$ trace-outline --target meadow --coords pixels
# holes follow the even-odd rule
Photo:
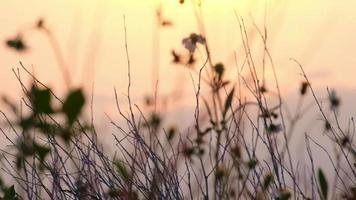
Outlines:
[[[167,102],[179,100],[178,92],[166,97],[159,94],[159,87],[163,84],[158,66],[161,52],[152,52],[157,65],[152,67],[152,81],[146,80],[153,90],[149,95],[142,94],[142,99],[133,98],[132,93],[138,93],[133,86],[137,83],[133,71],[136,55],[131,55],[130,35],[132,24],[127,23],[126,15],[122,16],[124,71],[127,80],[124,91],[112,90],[113,108],[119,119],[113,118],[108,112],[105,119],[112,128],[98,128],[96,123],[94,92],[83,87],[73,84],[72,75],[60,41],[45,18],[36,19],[31,25],[5,39],[4,46],[15,54],[32,53],[27,52],[31,44],[26,32],[39,32],[46,38],[59,72],[55,76],[63,82],[64,91],[59,94],[39,78],[27,63],[20,61],[12,70],[21,94],[18,99],[4,95],[2,99],[0,132],[6,145],[1,149],[0,167],[1,171],[0,188],[2,199],[190,199],[273,199],[277,200],[300,199],[356,199],[356,164],[355,123],[352,117],[345,116],[340,112],[343,101],[337,90],[326,87],[322,94],[315,89],[308,73],[308,67],[291,55],[288,62],[292,63],[300,78],[293,96],[294,106],[290,107],[284,95],[278,74],[280,66],[276,65],[270,49],[268,27],[247,20],[235,12],[235,25],[238,29],[241,46],[234,54],[233,64],[221,62],[215,59],[209,42],[215,38],[209,38],[199,4],[192,4],[198,28],[177,41],[179,48],[172,48],[169,59],[174,66],[185,71],[193,92],[190,97],[189,120],[167,114]],[[160,7],[156,9],[157,30],[170,29],[175,21],[165,17]],[[259,44],[257,51],[251,44],[251,27]],[[102,132],[111,132],[103,142]],[[297,137],[303,137],[302,141],[294,142]],[[159,33],[154,41],[159,45]],[[317,134],[311,134],[310,125]],[[183,5],[189,1],[178,1]],[[181,112],[178,107],[174,112]]]

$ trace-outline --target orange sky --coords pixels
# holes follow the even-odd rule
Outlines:
[[[240,36],[234,10],[246,19],[247,26],[253,33],[252,20],[262,26],[266,4],[267,27],[269,32],[270,48],[276,64],[283,91],[287,93],[295,92],[301,79],[297,66],[288,59],[294,57],[304,64],[305,68],[316,87],[352,88],[356,86],[354,79],[356,59],[356,42],[354,34],[356,30],[355,0],[346,0],[342,2],[331,0],[261,0],[206,0],[201,7],[207,31],[207,39],[210,44],[214,61],[234,67],[234,52],[240,53],[241,47]],[[48,25],[55,33],[60,43],[76,85],[85,85],[88,89],[95,81],[95,92],[102,101],[111,101],[113,94],[112,89],[114,85],[124,94],[127,83],[126,62],[124,47],[123,15],[126,15],[129,49],[132,65],[133,88],[136,96],[149,93],[151,89],[151,75],[154,52],[159,48],[154,46],[153,40],[155,29],[155,10],[159,1],[127,0],[56,0],[51,1],[35,0],[31,2],[20,0],[2,2],[0,9],[0,21],[2,25],[0,32],[0,38],[4,41],[18,30],[36,21],[39,17],[43,17]],[[171,64],[170,50],[174,48],[182,51],[181,39],[198,30],[193,10],[189,2],[182,6],[175,0],[161,1],[164,16],[173,21],[174,27],[160,30],[160,93],[168,95],[177,85],[188,94],[192,94],[193,90],[189,72]],[[31,49],[27,53],[20,55],[8,50],[4,45],[0,45],[0,81],[2,85],[6,83],[7,87],[1,87],[1,94],[17,94],[19,87],[11,71],[12,67],[17,67],[19,59],[27,66],[44,82],[60,91],[63,87],[56,62],[47,40],[40,33],[31,33],[25,38]],[[252,45],[253,49],[258,55],[260,44],[257,39]],[[234,70],[230,69],[231,76],[235,76]]]

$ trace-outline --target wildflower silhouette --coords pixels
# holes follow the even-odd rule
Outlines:
[[[184,38],[182,42],[184,46],[190,53],[194,53],[196,48],[197,48],[197,44],[199,43],[203,45],[204,45],[206,41],[204,37],[195,33],[191,33],[189,37],[185,38]]]
[[[309,84],[308,82],[302,82],[300,90],[300,93],[303,97],[307,92]]]
[[[36,28],[40,29],[45,28],[44,24],[45,25],[44,19],[40,18],[37,22],[36,24]]]
[[[15,38],[9,39],[6,41],[7,48],[8,47],[15,50],[19,52],[23,52],[23,51],[27,50],[27,46],[23,40],[23,38],[19,35],[18,34]]]
[[[335,90],[332,90],[329,95],[330,108],[333,110],[337,109],[338,108],[340,104],[340,100],[338,96],[336,94]]]
[[[21,84],[23,92],[22,104],[18,105],[3,97],[3,102],[9,105],[16,115],[13,121],[0,111],[11,130],[6,132],[0,126],[0,131],[11,145],[9,149],[3,150],[2,168],[14,181],[16,185],[5,186],[0,175],[0,199],[91,199],[238,199],[273,199],[277,200],[300,199],[337,199],[341,196],[347,199],[355,199],[356,191],[354,183],[346,184],[339,190],[331,190],[340,186],[336,181],[343,182],[344,173],[339,176],[339,172],[349,171],[356,177],[355,166],[356,153],[352,132],[343,132],[336,121],[337,129],[333,121],[329,121],[301,65],[301,70],[305,79],[298,90],[299,97],[305,97],[309,91],[315,99],[315,103],[303,107],[302,98],[295,112],[289,113],[280,93],[276,74],[276,95],[270,95],[264,82],[260,86],[258,70],[254,70],[254,56],[250,53],[246,35],[242,37],[245,48],[244,56],[247,60],[242,63],[251,69],[251,75],[247,75],[240,68],[237,79],[227,79],[231,73],[229,66],[223,62],[215,62],[210,59],[210,51],[205,36],[194,33],[180,41],[186,50],[180,52],[172,50],[170,55],[173,63],[193,68],[195,74],[190,73],[194,86],[194,121],[186,127],[180,118],[174,119],[178,126],[167,126],[168,122],[165,107],[167,101],[176,97],[166,97],[161,101],[158,92],[143,99],[145,107],[142,111],[130,96],[131,76],[125,22],[125,47],[128,64],[128,79],[127,110],[121,110],[121,103],[114,88],[115,102],[121,120],[117,123],[109,118],[110,122],[119,131],[114,133],[115,149],[103,145],[98,137],[94,124],[94,115],[90,112],[92,121],[86,123],[84,110],[87,100],[82,88],[72,88],[68,81],[67,95],[62,98],[56,96],[49,87],[43,84],[20,63],[23,69],[35,82],[28,88],[23,84],[19,72],[14,74]],[[325,130],[339,153],[336,159],[347,161],[345,167],[343,163],[336,163],[335,183],[331,182],[320,167],[316,172],[313,166],[320,165],[311,150],[316,145],[324,149],[321,145],[305,132],[305,142],[306,152],[310,159],[311,169],[304,171],[299,169],[290,153],[289,147],[294,129],[298,128],[299,119],[304,116],[304,112],[317,105],[325,121]],[[48,37],[64,76],[65,80],[70,80],[69,72],[58,41],[43,19],[39,19],[31,26],[31,30],[41,31]],[[22,31],[6,42],[7,46],[18,51],[24,51],[27,47],[23,41],[26,32]],[[328,90],[330,107],[333,111],[340,106],[340,99],[333,90]],[[169,26],[173,23],[163,18],[159,7],[157,28]],[[312,178],[312,184],[306,183],[309,179],[298,180],[301,172]],[[200,43],[207,56],[194,54]],[[195,63],[202,58],[206,60],[204,64]],[[198,6],[202,3],[198,0],[192,2]],[[245,28],[242,22],[240,29],[245,33]],[[159,35],[157,30],[157,45],[159,46]],[[50,184],[55,187],[46,187],[43,183]],[[324,150],[333,163],[330,153]],[[267,57],[271,64],[273,66],[272,58]],[[267,47],[263,51],[269,55]],[[254,84],[249,84],[250,76]],[[261,33],[264,44],[266,40]],[[337,121],[338,113],[334,112]],[[180,0],[181,5],[186,1]]]

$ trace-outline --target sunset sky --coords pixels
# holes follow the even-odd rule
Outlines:
[[[1,95],[15,96],[19,94],[20,88],[10,69],[18,67],[20,60],[42,81],[60,92],[64,86],[53,52],[46,37],[35,31],[27,33],[24,37],[29,47],[27,52],[19,54],[7,48],[4,44],[7,39],[14,36],[18,31],[34,24],[39,18],[43,18],[47,26],[53,31],[59,42],[70,72],[76,86],[85,86],[89,92],[93,82],[99,107],[105,108],[106,102],[112,102],[114,85],[120,92],[125,93],[127,84],[127,71],[124,44],[124,32],[123,15],[126,17],[129,50],[132,69],[134,98],[138,98],[152,92],[152,68],[159,53],[159,86],[161,95],[168,95],[177,89],[187,95],[192,94],[193,89],[189,71],[171,63],[171,50],[184,51],[181,41],[191,33],[199,31],[190,1],[181,6],[177,0],[134,0],[63,0],[51,1],[35,0],[29,1],[13,0],[0,3],[0,21],[2,25],[0,37],[4,45],[0,45],[0,71]],[[275,62],[283,93],[290,96],[297,90],[302,79],[299,73],[299,69],[289,58],[295,58],[303,64],[315,87],[323,89],[329,87],[348,91],[355,86],[356,44],[355,35],[356,27],[355,0],[346,0],[342,2],[331,0],[207,0],[202,3],[201,10],[206,29],[206,36],[212,51],[212,59],[216,62],[221,62],[230,67],[229,74],[232,78],[236,76],[234,55],[243,55],[239,29],[235,13],[244,18],[247,29],[251,35],[251,45],[258,58],[261,44],[252,22],[263,28],[265,20],[269,38],[269,47]],[[173,22],[173,26],[157,30],[155,13],[160,4],[164,18]],[[159,47],[155,37],[159,34]],[[271,77],[272,72],[268,71],[266,75]]]

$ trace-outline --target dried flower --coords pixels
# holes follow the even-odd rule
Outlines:
[[[259,91],[262,93],[266,93],[267,91],[267,87],[266,89],[265,85],[261,85],[263,86],[260,86]]]
[[[217,74],[219,79],[221,79],[224,73],[225,69],[224,65],[221,63],[219,63],[215,65],[214,68],[215,73]]]
[[[190,158],[195,152],[195,148],[187,145],[188,144],[183,144],[183,155],[186,157]]]
[[[216,179],[221,180],[223,178],[228,176],[228,172],[226,168],[222,166],[218,166],[216,169],[215,174]]]
[[[253,169],[257,166],[258,162],[258,160],[257,160],[253,158],[246,163],[249,169]]]
[[[271,123],[267,128],[267,131],[270,133],[277,133],[281,131],[282,130],[282,126],[279,124],[275,124]]]
[[[290,199],[291,195],[291,192],[289,190],[281,188],[281,190],[280,188],[277,192],[275,189],[272,191],[272,195],[273,199],[280,200],[286,200]]]
[[[306,94],[309,84],[308,82],[302,82],[301,86],[300,93],[302,96]]]
[[[332,130],[331,129],[331,124],[327,121],[326,121],[324,126],[326,131]]]
[[[332,110],[337,109],[335,108],[339,107],[340,103],[340,99],[339,98],[336,94],[335,90],[332,90],[329,95],[330,106]]]
[[[190,53],[194,53],[194,52],[196,48],[198,43],[202,44],[203,46],[205,43],[205,38],[202,36],[195,33],[192,33],[189,37],[185,38],[184,38],[182,42],[184,46]]]
[[[174,24],[170,21],[168,20],[164,20],[161,22],[161,26],[164,27],[168,27],[173,25]]]
[[[27,48],[27,47],[24,42],[21,36],[17,35],[19,36],[16,36],[15,38],[7,40],[6,43],[6,44],[8,47],[13,49],[19,52],[22,52],[26,50]]]
[[[37,21],[36,26],[38,29],[44,28],[44,24],[45,24],[43,19],[41,18]]]

